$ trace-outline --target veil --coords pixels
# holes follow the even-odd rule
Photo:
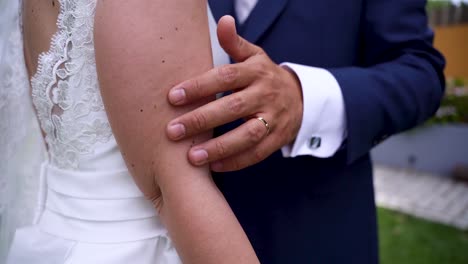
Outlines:
[[[31,103],[29,81],[23,54],[23,45],[21,27],[21,0],[0,0],[0,264],[4,260],[15,229],[32,223],[38,184],[37,176],[40,164],[44,156],[42,139],[40,133]]]

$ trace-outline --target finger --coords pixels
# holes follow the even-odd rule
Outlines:
[[[259,107],[260,100],[251,100],[257,97],[255,90],[242,90],[242,91],[225,96],[217,100],[211,102],[198,108],[175,119],[169,123],[166,130],[170,140],[179,140],[190,136],[195,135],[222,125],[250,115]]]
[[[263,50],[259,47],[249,42],[238,35],[237,32],[234,18],[231,16],[223,16],[219,21],[217,31],[219,42],[221,46],[227,53],[231,57],[238,62],[242,62],[255,55],[262,54]]]
[[[201,99],[218,94],[219,93],[246,87],[255,80],[255,72],[249,69],[248,65],[240,63],[240,64],[225,65],[211,70],[203,74],[198,77],[184,82],[171,89],[168,96],[169,102],[174,105],[182,105],[192,103]]]
[[[222,172],[237,171],[258,163],[265,159],[281,147],[282,146],[278,146],[278,140],[271,136],[267,136],[258,144],[252,148],[222,160],[211,163],[210,167],[212,171],[218,172]]]
[[[204,143],[194,147],[189,152],[189,160],[193,165],[200,166],[215,161],[224,159],[242,152],[258,144],[267,134],[267,130],[263,123],[256,118],[252,118],[237,128],[217,138],[212,139]]]

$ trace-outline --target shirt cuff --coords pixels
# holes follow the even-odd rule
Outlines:
[[[289,63],[284,63],[280,66],[289,68],[297,75],[302,87],[303,99],[303,118],[301,126],[295,141],[291,144],[284,146],[281,150],[284,157],[306,156],[307,155],[322,158],[332,157],[339,149],[346,137],[346,118],[344,101],[340,86],[334,76],[327,70],[320,68]]]

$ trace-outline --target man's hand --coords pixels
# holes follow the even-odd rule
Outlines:
[[[263,160],[277,150],[293,141],[298,133],[302,120],[303,107],[301,86],[297,77],[294,73],[274,63],[260,47],[254,45],[237,35],[234,18],[225,15],[218,24],[218,37],[222,47],[237,63],[216,68],[200,76],[182,83],[171,89],[168,96],[169,102],[175,106],[187,105],[222,92],[233,91],[232,93],[172,120],[167,127],[168,137],[173,140],[177,140],[206,131],[241,118],[247,120],[243,125],[223,135],[192,147],[189,152],[188,157],[193,165],[199,166],[210,163],[213,171],[229,171],[238,170],[257,163]],[[261,117],[268,123],[269,129],[263,121],[257,117]]]

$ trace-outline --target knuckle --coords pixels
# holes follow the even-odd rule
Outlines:
[[[243,168],[241,164],[240,160],[236,159],[233,159],[231,163],[232,169],[235,170],[239,170]]]
[[[237,42],[238,48],[239,50],[243,50],[248,43],[247,42],[247,41],[240,37],[239,36]]]
[[[231,65],[224,65],[226,66],[222,66],[217,69],[217,76],[219,81],[226,84],[230,84],[235,82],[238,76],[238,69],[235,67]]]
[[[258,150],[255,150],[253,154],[253,159],[255,162],[256,163],[260,162],[264,159],[264,155],[262,151]]]
[[[196,130],[200,131],[205,129],[207,125],[207,119],[204,114],[200,113],[195,113],[194,116],[192,124]]]
[[[225,145],[222,141],[218,140],[215,143],[215,147],[217,155],[221,158],[221,157],[225,157],[227,153],[227,149]]]
[[[269,63],[267,61],[263,60],[262,60],[258,62],[257,69],[257,73],[261,78],[269,80],[273,80],[275,78],[275,74],[272,70]]]
[[[193,79],[189,81],[188,85],[188,89],[185,89],[186,94],[187,92],[187,97],[189,97],[198,98],[201,92],[201,85],[199,80],[197,79]]]
[[[269,68],[268,69],[264,74],[265,78],[267,78],[267,80],[269,80],[271,84],[275,83],[276,77],[277,79],[277,75],[276,73],[273,69]]]
[[[245,101],[242,96],[241,96],[238,94],[232,94],[231,96],[227,97],[227,107],[230,113],[240,113],[244,110],[246,105]]]
[[[257,124],[249,126],[248,131],[247,129],[249,139],[254,143],[256,143],[263,139],[265,132],[265,127],[260,124]]]
[[[270,88],[271,89],[265,89],[263,96],[264,100],[268,102],[277,102],[278,94],[275,90]],[[277,108],[281,107],[279,105],[275,105],[275,108],[279,109]]]
[[[271,68],[268,66],[270,66],[269,62],[264,58],[263,57],[260,61],[260,63],[259,63],[261,68],[265,70]],[[267,70],[266,72],[268,72]]]

